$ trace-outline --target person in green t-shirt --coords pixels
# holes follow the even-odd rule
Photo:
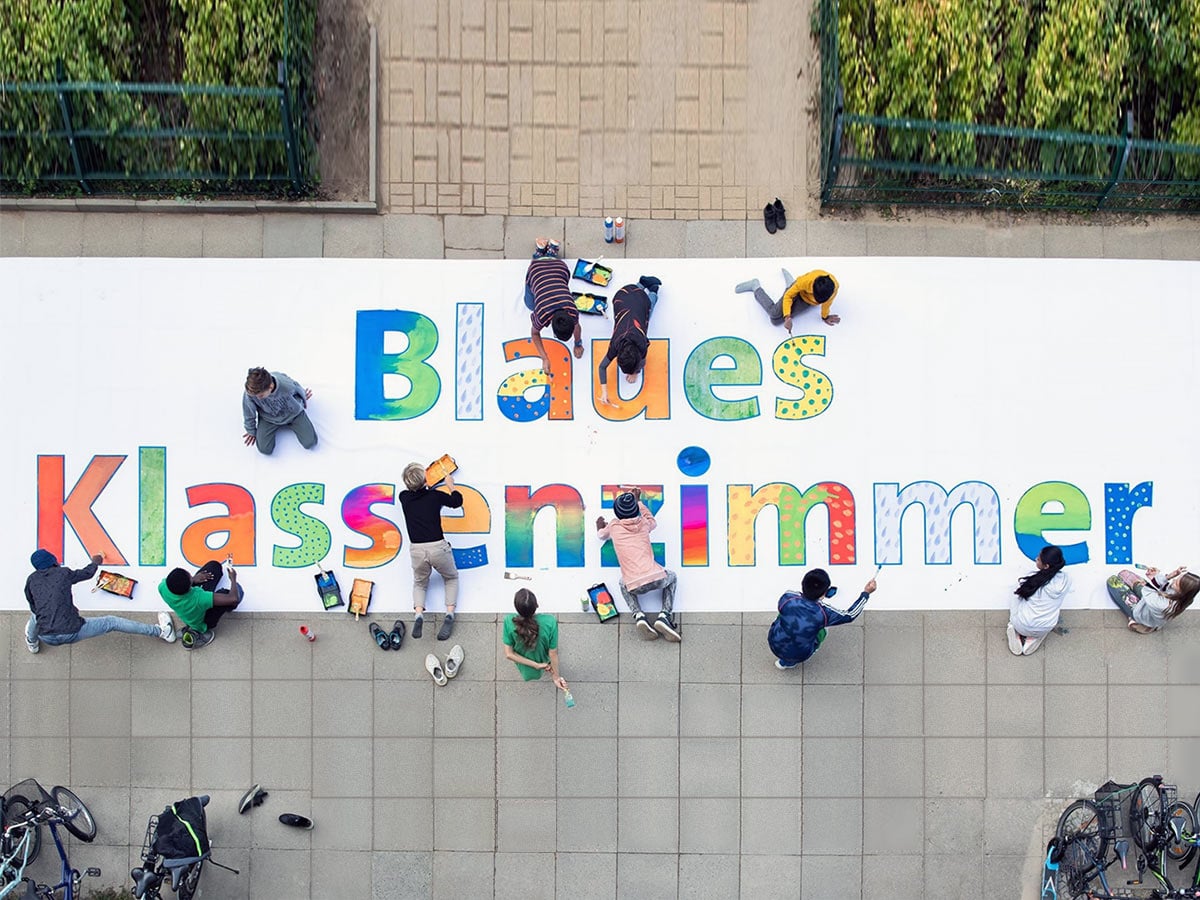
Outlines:
[[[509,614],[504,621],[502,641],[506,658],[515,663],[525,681],[540,679],[543,671],[549,671],[557,688],[566,692],[567,684],[560,674],[558,651],[558,624],[554,616],[547,614],[537,614],[538,602],[532,591],[522,588],[516,592],[514,599],[515,614]]]
[[[236,570],[231,566],[225,569],[229,579],[229,588],[217,589],[222,577],[222,565],[214,560],[208,562],[193,575],[181,568],[173,569],[159,585],[160,596],[184,623],[182,645],[188,650],[209,644],[213,639],[216,626],[223,615],[237,608],[244,596],[244,590],[238,583]]]

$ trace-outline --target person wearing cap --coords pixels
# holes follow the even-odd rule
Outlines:
[[[445,590],[446,615],[437,636],[438,640],[449,640],[454,624],[459,582],[459,576],[451,546],[445,539],[441,522],[442,508],[456,509],[463,507],[463,494],[456,490],[452,476],[447,475],[440,490],[427,486],[426,467],[414,462],[406,466],[401,476],[406,488],[398,496],[409,534],[411,560],[414,576],[413,599],[415,614],[412,637],[418,640],[422,635],[426,595],[431,573],[435,570],[442,576]]]
[[[645,366],[649,345],[647,334],[648,324],[658,299],[658,291],[661,286],[661,280],[653,276],[642,276],[637,284],[624,285],[613,297],[614,326],[607,353],[601,360],[598,367],[598,373],[601,390],[600,403],[607,405],[615,405],[610,402],[607,383],[607,370],[615,359],[619,368],[629,382],[633,382]]]
[[[621,571],[620,589],[630,610],[634,615],[635,626],[642,638],[655,639],[660,635],[669,641],[680,642],[681,636],[673,621],[673,603],[677,579],[675,574],[658,564],[655,560],[649,535],[656,527],[655,519],[647,507],[640,499],[640,489],[635,487],[620,494],[613,500],[614,521],[608,523],[602,515],[596,521],[600,542],[611,539]],[[652,626],[640,606],[638,597],[656,590],[662,590],[662,608]]]
[[[236,609],[244,597],[244,590],[238,582],[236,569],[229,565],[225,570],[229,579],[229,588],[217,589],[222,577],[222,564],[212,559],[206,563],[192,576],[183,568],[174,568],[158,586],[160,597],[171,607],[184,623],[182,643],[185,649],[190,650],[208,645],[215,637],[215,626],[225,614]]]
[[[578,310],[569,288],[570,272],[566,264],[559,256],[560,248],[557,242],[542,238],[537,243],[537,248],[528,266],[525,285],[525,304],[531,311],[531,338],[548,376],[551,372],[551,363],[540,333],[545,327],[550,326],[555,337],[562,342],[574,338],[574,356],[579,359],[584,354]]]
[[[859,615],[876,586],[874,578],[867,582],[860,595],[847,611],[839,610],[824,602],[837,593],[826,570],[818,568],[805,573],[800,592],[786,591],[779,600],[777,617],[770,627],[768,638],[769,647],[776,657],[775,666],[782,670],[792,669],[812,656],[826,639],[827,628],[851,622]]]
[[[158,613],[158,625],[153,625],[115,616],[82,617],[73,602],[72,586],[92,578],[102,560],[101,554],[91,556],[91,564],[79,571],[60,566],[53,553],[40,548],[31,555],[30,562],[35,567],[25,583],[25,595],[32,613],[25,629],[26,644],[31,653],[39,653],[41,641],[53,646],[67,644],[115,631],[157,637],[167,642],[174,642],[176,638],[170,614],[164,612]]]
[[[783,276],[789,285],[779,301],[773,301],[756,278],[739,284],[735,288],[735,293],[752,292],[760,306],[768,313],[772,325],[782,324],[791,335],[793,316],[798,312],[813,307],[820,306],[822,321],[831,326],[840,323],[840,317],[829,312],[838,291],[838,283],[831,273],[819,269],[808,272],[798,278],[794,278],[787,269],[781,269]]]

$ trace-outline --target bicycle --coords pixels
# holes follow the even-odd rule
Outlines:
[[[1168,874],[1168,861],[1180,862],[1180,869],[1184,869],[1200,842],[1196,835],[1196,813],[1185,801],[1178,800],[1176,786],[1164,784],[1162,777],[1157,775],[1141,780],[1130,806],[1129,820],[1134,839],[1141,851],[1138,858],[1138,879],[1127,884],[1141,887],[1144,875],[1148,870],[1158,884],[1151,896],[1158,897],[1200,898],[1200,871],[1194,876],[1192,887],[1175,887]]]
[[[180,900],[192,900],[197,889],[205,860],[240,875],[238,870],[212,860],[204,808],[210,799],[207,794],[175,802],[167,807],[162,813],[149,818],[141,852],[142,866],[132,869],[130,875],[134,882],[132,893],[139,900],[160,900],[164,881]]]
[[[79,900],[82,877],[100,877],[101,869],[89,866],[83,873],[72,867],[58,830],[60,825],[81,841],[89,843],[95,839],[97,830],[95,821],[85,804],[70,790],[63,786],[54,786],[48,793],[35,779],[28,779],[8,789],[0,799],[0,820],[3,824],[3,836],[0,840],[0,898],[8,897],[23,885],[22,900]],[[25,875],[26,867],[39,856],[42,841],[41,828],[44,824],[49,830],[61,862],[61,880],[55,885],[42,884]]]
[[[1121,807],[1125,796],[1135,789],[1135,785],[1120,785],[1110,781],[1096,792],[1093,800],[1083,799],[1073,802],[1060,817],[1055,836],[1048,845],[1042,887],[1042,900],[1068,900],[1072,898],[1093,896],[1091,884],[1098,879],[1102,890],[1107,894],[1111,891],[1106,870],[1119,861],[1123,870],[1127,868],[1128,840],[1120,833]]]

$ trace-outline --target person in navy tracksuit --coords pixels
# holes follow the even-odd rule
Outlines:
[[[841,611],[824,602],[836,593],[827,571],[817,568],[805,573],[800,593],[786,591],[779,600],[777,617],[769,630],[768,643],[772,652],[776,657],[775,666],[783,670],[794,668],[814,654],[826,637],[826,628],[852,622],[863,609],[869,597],[877,588],[873,578],[865,585],[861,594],[848,610]]]

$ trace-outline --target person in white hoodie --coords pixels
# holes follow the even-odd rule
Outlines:
[[[1010,620],[1007,626],[1007,638],[1010,651],[1015,655],[1030,655],[1040,647],[1045,638],[1057,625],[1062,604],[1071,583],[1063,570],[1065,562],[1061,548],[1048,544],[1040,552],[1035,562],[1037,571],[1021,578],[1011,603]]]

